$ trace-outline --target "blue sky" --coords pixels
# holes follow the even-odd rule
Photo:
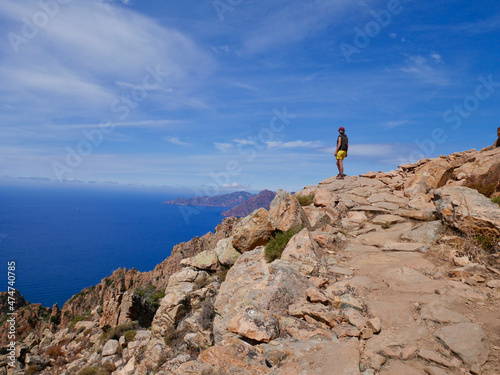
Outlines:
[[[389,171],[406,162],[474,148],[479,149],[494,143],[500,120],[500,4],[496,1],[366,1],[322,0],[296,1],[224,0],[146,1],[76,0],[3,0],[0,5],[0,148],[0,183],[12,183],[17,181],[174,187],[195,193],[220,194],[236,190],[286,189],[293,191],[337,174],[333,153],[339,126],[345,126],[351,145],[345,168],[349,175],[375,170]]]

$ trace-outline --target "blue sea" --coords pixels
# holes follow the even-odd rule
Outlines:
[[[85,288],[97,284],[119,267],[136,268],[140,271],[149,271],[169,256],[174,245],[187,241],[196,236],[201,236],[214,229],[223,219],[221,213],[227,209],[210,207],[193,208],[187,222],[181,211],[182,207],[166,205],[161,202],[178,197],[165,192],[116,189],[83,188],[67,187],[0,186],[0,274],[5,274],[0,285],[0,291],[7,290],[7,262],[16,261],[16,287],[27,301],[49,307],[56,303],[61,307],[71,296]]]

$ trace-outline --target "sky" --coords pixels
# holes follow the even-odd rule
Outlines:
[[[296,191],[338,174],[333,155],[340,125],[346,128],[350,146],[344,173],[355,176],[369,171],[389,171],[404,163],[470,149],[480,149],[494,143],[500,120],[500,5],[499,1],[326,0],[36,0],[1,0],[0,13],[0,183],[139,186],[153,186],[204,195],[223,194],[238,190],[259,191],[263,189]]]

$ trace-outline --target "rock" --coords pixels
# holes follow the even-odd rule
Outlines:
[[[386,365],[379,374],[382,375],[422,375],[421,371],[418,370],[412,367],[408,364],[406,364],[400,361],[394,361]]]
[[[117,353],[119,349],[119,341],[117,340],[109,340],[105,345],[103,349],[102,354],[103,357],[110,356],[117,354]]]
[[[319,188],[314,191],[314,205],[317,207],[335,207],[337,203],[338,203],[340,199],[337,194],[328,190],[327,190]]]
[[[427,367],[423,370],[429,375],[447,375],[450,374],[446,371],[438,367]]]
[[[496,279],[497,280],[492,280],[488,281],[486,285],[490,288],[494,289],[495,288],[500,288],[500,280]]]
[[[466,162],[454,170],[455,179],[458,179],[470,177],[471,178],[480,185],[482,185],[500,180],[500,148],[484,151],[482,151],[477,153]]]
[[[426,320],[430,320],[440,324],[459,323],[469,322],[469,319],[462,315],[446,308],[441,305],[436,303],[432,303],[424,306],[421,309],[421,315],[422,319]]]
[[[283,231],[287,231],[293,228],[307,228],[313,230],[306,215],[296,197],[289,193],[280,189],[271,203],[269,215],[274,228]]]
[[[198,254],[194,257],[189,259],[189,265],[194,268],[202,270],[214,270],[217,268],[218,260],[216,252],[213,250],[206,250]]]
[[[400,209],[395,212],[395,214],[396,214],[403,217],[412,219],[417,220],[426,221],[433,220],[434,218],[434,209],[425,211],[418,210]]]
[[[335,340],[322,344],[309,350],[295,354],[291,353],[290,358],[284,365],[280,367],[280,374],[287,375],[311,374],[346,375],[360,375],[359,341],[356,339],[350,339],[345,341]]]
[[[445,222],[465,233],[480,233],[495,236],[500,236],[500,207],[492,202],[487,198],[480,194],[475,190],[464,187],[452,186],[448,186],[436,190],[434,195],[435,203],[438,213]]]
[[[342,323],[333,328],[335,335],[340,339],[346,337],[360,337],[361,333],[360,329],[356,327],[346,323]]]
[[[353,308],[358,310],[361,311],[363,310],[363,305],[361,301],[347,294],[343,294],[338,301],[339,305],[338,307],[341,309]]]
[[[221,374],[220,368],[213,366],[209,364],[196,361],[190,361],[180,365],[175,371],[173,375],[217,375]]]
[[[351,325],[355,326],[358,330],[362,330],[365,326],[366,322],[366,318],[357,310],[352,308],[348,308],[343,311],[343,315]]]
[[[389,226],[397,223],[402,222],[405,220],[401,217],[396,215],[379,215],[372,219],[373,223],[378,225],[385,226]]]
[[[369,319],[366,323],[366,326],[371,329],[376,334],[380,333],[382,328],[381,322],[380,318],[377,317]]]
[[[434,221],[430,222],[426,222],[418,225],[408,232],[402,235],[402,239],[407,241],[414,242],[422,242],[428,244],[435,244],[440,239],[440,235],[444,228],[443,224],[439,221]]]
[[[302,262],[307,264],[314,263],[318,262],[318,255],[319,251],[317,245],[312,236],[310,231],[305,227],[303,230],[291,238],[287,245],[282,254],[281,259],[287,261],[297,261]]]
[[[453,171],[455,166],[447,160],[439,158],[430,161],[422,165],[416,169],[414,175],[405,181],[404,186],[405,196],[414,198],[417,197],[424,196],[445,185],[447,181],[453,177]]]
[[[307,315],[320,322],[322,322],[333,328],[338,324],[338,321],[342,319],[339,314],[330,308],[320,304],[314,304],[306,302],[300,302],[289,306],[288,311],[288,315],[297,317],[302,318]]]
[[[311,226],[312,230],[324,230],[328,225],[333,225],[339,216],[339,215],[334,209],[330,210],[321,209],[313,206],[307,206],[302,208],[307,216]]]
[[[364,212],[356,212],[350,211],[344,219],[342,219],[342,227],[347,230],[352,231],[363,227],[368,220],[368,219]]]
[[[307,296],[310,302],[328,304],[330,300],[321,290],[316,287],[311,287],[306,290],[306,292]]]
[[[198,361],[220,368],[224,374],[244,374],[261,375],[268,374],[269,369],[266,365],[266,360],[260,351],[243,341],[236,338],[230,338],[224,342],[223,346],[213,346],[201,352],[198,358]]]
[[[269,342],[279,336],[279,326],[278,319],[274,316],[266,311],[260,310],[253,306],[248,306],[229,321],[228,330],[250,339],[261,342]]]
[[[441,342],[458,356],[467,364],[471,365],[472,364],[478,363],[482,365],[487,361],[490,351],[488,338],[483,330],[478,324],[472,323],[460,323],[455,325],[444,327],[433,334],[441,341]]]
[[[373,179],[377,177],[377,173],[375,172],[367,172],[367,173],[359,175],[359,177],[367,178],[371,178]]]
[[[352,208],[351,210],[354,211],[360,211],[372,213],[383,213],[388,214],[391,212],[390,211],[384,208],[379,207],[375,206],[365,205],[360,205],[362,206],[357,206]]]
[[[425,252],[429,251],[429,246],[425,244],[421,243],[407,243],[391,242],[387,242],[382,249],[384,251],[390,251],[413,252]]]
[[[334,339],[335,337],[329,327],[325,328],[319,327],[316,320],[316,324],[312,324],[298,318],[280,315],[279,317],[278,315],[280,331],[280,337],[288,338],[292,338],[295,340],[325,340],[329,341]]]
[[[419,350],[419,357],[428,361],[436,363],[445,367],[450,368],[459,367],[455,364],[450,361],[441,355],[433,351],[424,349]],[[460,363],[457,364],[460,365]]]
[[[269,241],[273,232],[273,228],[268,211],[262,208],[255,211],[250,215],[244,218],[237,224],[233,230],[233,244],[234,248],[241,252],[251,251],[252,250],[259,246],[264,245]]]
[[[219,261],[222,265],[231,267],[241,255],[233,246],[233,238],[231,237],[229,238],[220,240],[217,244],[217,246],[215,250]]]
[[[366,327],[362,329],[360,334],[360,338],[364,340],[367,340],[373,337],[374,335],[374,333],[372,329]]]

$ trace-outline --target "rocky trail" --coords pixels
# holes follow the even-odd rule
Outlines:
[[[500,148],[477,151],[468,151],[404,166],[388,173],[374,172],[341,180],[330,178],[293,195],[280,189],[268,210],[260,208],[245,218],[226,221],[213,233],[174,249],[172,259],[178,259],[178,267],[161,265],[149,276],[124,271],[65,305],[63,311],[77,311],[91,306],[91,312],[70,324],[71,319],[26,336],[17,354],[19,365],[17,369],[5,368],[0,355],[0,375],[28,373],[76,375],[102,374],[131,375],[161,374],[168,375],[279,375],[391,375],[500,374],[500,207],[477,190],[488,188],[489,197],[500,191]],[[133,292],[145,279],[163,287],[157,309],[144,313],[145,302]],[[278,259],[270,259],[265,246],[275,237],[290,230],[296,230]],[[152,316],[138,324],[135,320],[148,314]],[[488,250],[480,249],[486,242]]]

